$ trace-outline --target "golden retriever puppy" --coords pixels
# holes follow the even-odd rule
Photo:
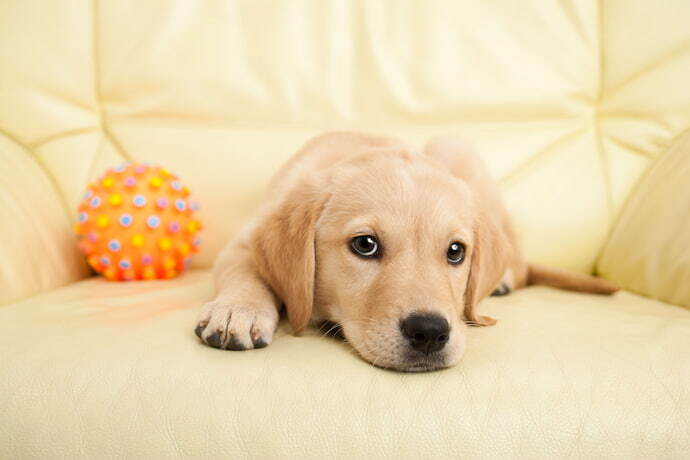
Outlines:
[[[479,158],[458,141],[440,139],[431,142],[419,153],[397,140],[352,133],[330,133],[311,140],[277,174],[270,185],[268,195],[256,218],[222,251],[214,267],[217,297],[202,307],[195,332],[204,343],[219,349],[242,350],[270,345],[283,304],[294,332],[298,334],[311,322],[331,321],[341,326],[343,334],[363,358],[378,366],[406,371],[422,371],[452,366],[460,360],[465,350],[465,325],[493,325],[495,320],[477,313],[478,302],[492,293],[503,294],[529,284],[546,284],[567,289],[606,294],[618,289],[606,280],[528,265],[523,258],[497,188]]]

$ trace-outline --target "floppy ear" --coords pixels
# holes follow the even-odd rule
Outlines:
[[[314,290],[315,266],[315,224],[329,195],[315,181],[305,180],[289,191],[269,213],[262,218],[252,237],[253,253],[258,267],[259,273],[285,305],[289,321],[295,334],[301,333],[308,324],[312,313]]]
[[[506,226],[502,219],[505,214],[499,193],[484,163],[468,142],[452,138],[438,138],[430,141],[425,148],[425,154],[441,163],[452,175],[466,183],[472,191],[475,211],[474,234],[474,246],[471,251],[470,267],[465,294],[464,316],[470,325],[493,325],[497,321],[492,318],[476,314],[476,307],[479,301],[490,294],[499,283],[505,272],[509,257],[506,253],[511,250],[510,240],[506,232]]]
[[[474,231],[474,245],[471,255],[470,266],[465,293],[464,315],[470,325],[489,326],[495,324],[496,320],[490,317],[476,314],[476,307],[480,300],[488,296],[499,283],[505,272],[507,265],[507,259],[502,252],[508,249],[508,241],[496,219],[491,218],[486,211],[479,211]]]

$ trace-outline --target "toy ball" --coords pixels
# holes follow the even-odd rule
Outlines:
[[[199,232],[202,225],[195,215],[199,207],[197,203],[190,199],[190,191],[179,181],[179,177],[163,168],[145,163],[127,163],[107,171],[95,182],[89,185],[78,208],[78,221],[75,227],[80,249],[86,256],[89,264],[95,271],[114,281],[161,279],[175,277],[190,265],[192,254],[198,251],[200,244]]]

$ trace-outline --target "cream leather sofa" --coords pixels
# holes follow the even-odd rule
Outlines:
[[[690,126],[690,5],[686,0],[388,2],[368,1],[258,1],[2,0],[0,12],[0,458],[278,458],[282,457],[395,458],[688,458],[690,450],[690,310],[690,197],[690,138],[681,134]],[[347,345],[312,331],[295,338],[283,324],[270,348],[245,352],[219,351],[199,344],[192,330],[199,305],[213,294],[208,270],[220,248],[252,212],[270,175],[306,138],[327,129],[354,129],[394,135],[418,143],[437,133],[472,138],[502,186],[530,259],[581,272],[598,272],[626,288],[611,299],[535,287],[484,301],[483,310],[500,321],[495,327],[469,330],[467,355],[457,368],[427,374],[402,374],[374,368],[357,357]],[[150,160],[177,171],[201,200],[204,244],[190,272],[173,281],[110,283],[90,275],[71,235],[77,201],[89,179],[125,159]]]

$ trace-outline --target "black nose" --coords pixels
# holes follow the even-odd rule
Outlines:
[[[445,346],[449,339],[450,328],[447,320],[440,315],[432,314],[421,314],[415,313],[410,315],[402,321],[400,326],[403,335],[409,342],[411,347],[416,350],[428,354],[440,350]]]

